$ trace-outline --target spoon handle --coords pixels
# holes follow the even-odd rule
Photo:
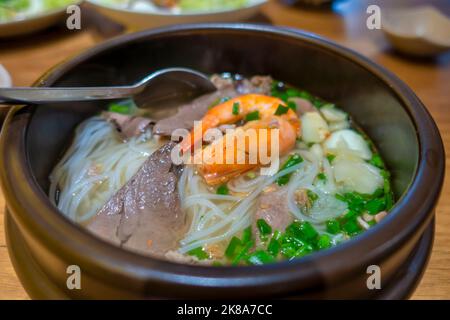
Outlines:
[[[125,98],[131,97],[136,92],[136,87],[131,86],[113,87],[84,87],[68,88],[58,87],[54,88],[30,87],[0,88],[0,104],[39,104],[74,101],[84,101],[105,100]]]

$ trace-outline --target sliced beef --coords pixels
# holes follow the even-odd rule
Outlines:
[[[151,119],[142,117],[126,115],[112,112],[103,112],[102,115],[103,117],[114,124],[126,140],[132,137],[137,136],[145,132],[149,128],[152,123],[155,123]]]
[[[290,212],[287,203],[287,187],[280,187],[276,185],[270,185],[259,197],[257,203],[257,208],[254,216],[253,227],[257,242],[260,240],[259,231],[256,226],[256,222],[260,219],[264,219],[272,228],[274,230],[284,231],[287,226],[294,221],[294,216]]]
[[[153,129],[155,134],[170,136],[175,129],[184,129],[191,130],[195,121],[201,119],[207,111],[209,107],[220,102],[221,99],[226,98],[233,98],[240,95],[251,93],[256,93],[270,95],[272,79],[273,78],[264,76],[255,76],[249,80],[245,79],[233,81],[232,79],[227,78],[223,78],[217,75],[213,75],[211,79],[216,86],[218,90],[212,93],[201,96],[198,98],[187,104],[180,106],[177,113],[172,116],[157,122]]]
[[[227,88],[223,89],[201,96],[186,104],[179,107],[176,114],[167,118],[161,120],[157,122],[153,129],[153,132],[158,135],[171,136],[173,131],[177,129],[184,129],[191,130],[195,121],[201,119],[207,111],[210,106],[220,102],[220,100],[227,97],[232,98],[236,97],[238,94],[236,90],[231,86]]]
[[[87,227],[92,232],[106,240],[120,245],[131,250],[158,257],[163,257],[168,251],[177,249],[179,240],[183,237],[187,227],[185,215],[181,209],[179,197],[176,187],[177,181],[170,155],[175,143],[168,143],[152,154],[129,182],[116,193],[99,211]]]

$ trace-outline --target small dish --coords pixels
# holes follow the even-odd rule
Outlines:
[[[66,6],[63,6],[60,8],[34,13],[26,16],[21,16],[16,19],[4,21],[0,21],[0,38],[6,38],[28,34],[40,31],[49,27],[63,20],[66,15]],[[70,4],[80,4],[82,1],[74,1]]]
[[[388,11],[384,14],[383,19],[382,29],[387,38],[394,48],[406,54],[420,56],[426,56],[435,55],[450,50],[450,19],[433,6],[422,6],[408,9],[397,9]]]
[[[235,22],[245,20],[255,15],[259,10],[261,6],[265,4],[268,0],[249,0],[247,4],[241,7],[234,9],[218,9],[206,11],[177,11],[165,9],[161,9],[153,5],[139,6],[138,9],[130,9],[125,5],[114,5],[110,4],[104,0],[89,0],[88,3],[92,5],[98,12],[115,21],[134,30],[139,30],[161,26],[178,24],[208,22]]]

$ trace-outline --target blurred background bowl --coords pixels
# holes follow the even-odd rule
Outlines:
[[[0,21],[0,38],[6,38],[25,35],[37,32],[63,21],[67,15],[66,11],[68,6],[63,6],[60,8],[46,11],[15,19],[4,21]],[[82,1],[76,1],[74,0],[72,4],[77,5],[81,4]]]
[[[257,14],[261,7],[269,0],[249,0],[248,4],[242,7],[235,9],[225,9],[210,11],[205,11],[185,12],[173,13],[167,10],[149,7],[146,7],[145,10],[129,9],[115,5],[106,4],[103,0],[89,0],[88,3],[97,9],[97,11],[116,22],[121,24],[134,30],[138,30],[168,25],[190,23],[213,22],[234,22],[243,21]]]
[[[383,16],[382,22],[382,29],[388,40],[395,49],[405,54],[419,56],[426,56],[435,55],[450,50],[450,19],[433,6],[422,6],[418,7],[386,10]]]

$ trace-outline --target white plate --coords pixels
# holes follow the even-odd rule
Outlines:
[[[42,13],[34,14],[22,19],[13,20],[6,22],[0,22],[0,38],[10,37],[28,34],[36,32],[42,30],[51,26],[63,20],[67,15],[66,11],[66,7],[62,7],[64,8],[44,12]],[[78,4],[82,1],[74,1],[73,5],[74,4]]]
[[[261,6],[265,4],[269,0],[250,0],[246,6],[240,8],[234,9],[210,11],[186,12],[181,12],[177,13],[155,7],[150,6],[140,10],[123,8],[118,5],[110,5],[104,4],[102,0],[88,0],[89,4],[93,5],[100,13],[121,24],[136,30],[176,24],[211,22],[233,22],[245,20],[255,15],[259,10]]]

